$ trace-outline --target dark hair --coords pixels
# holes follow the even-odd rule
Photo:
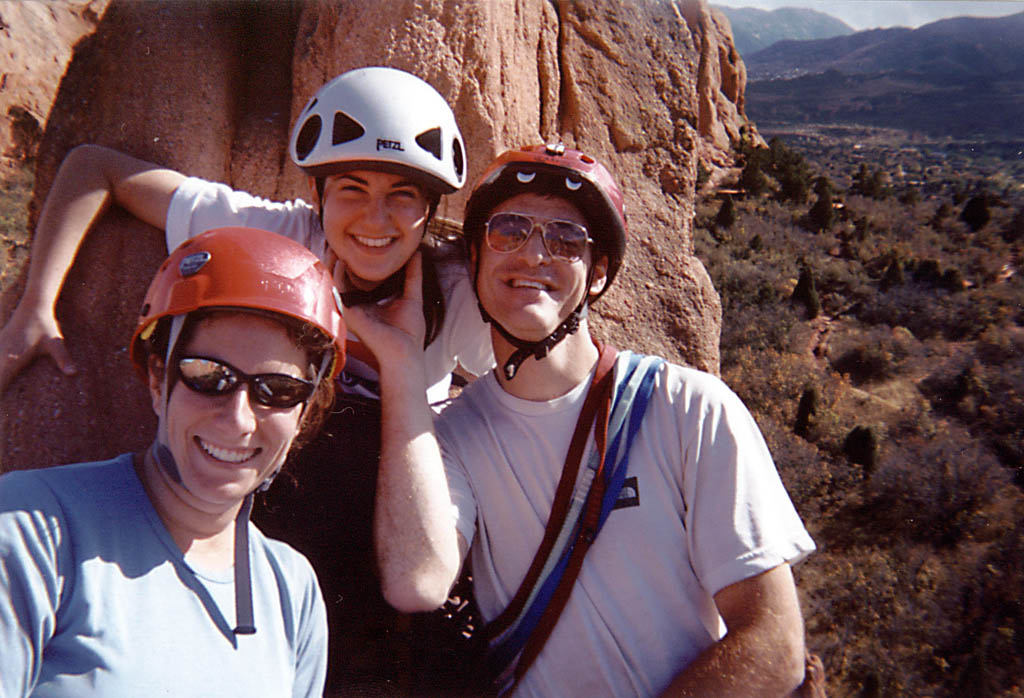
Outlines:
[[[423,263],[422,267],[423,273],[422,290],[424,319],[426,323],[425,349],[438,337],[444,324],[447,308],[439,272],[440,268],[447,265],[463,263],[467,259],[465,249],[459,240],[444,236],[435,230],[426,236],[420,246]]]

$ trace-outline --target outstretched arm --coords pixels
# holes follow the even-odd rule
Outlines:
[[[70,374],[75,370],[66,349],[55,315],[55,306],[62,286],[82,242],[111,203],[116,203],[140,219],[160,229],[164,227],[168,206],[175,190],[184,178],[181,174],[101,146],[81,145],[69,152],[58,171],[42,209],[32,245],[29,270],[25,291],[11,318],[0,332],[0,390],[35,357],[44,354],[49,355],[63,372]]]
[[[725,587],[715,595],[714,600],[727,627],[727,636],[706,650],[679,675],[662,695],[663,697],[718,696],[725,698],[787,696],[801,683],[804,669],[803,625],[794,582],[789,565],[784,563],[776,568]]]
[[[374,523],[376,551],[385,600],[403,613],[434,610],[443,604],[458,574],[467,545],[456,532],[449,491],[433,426],[433,415],[426,398],[427,383],[422,350],[425,330],[422,308],[421,254],[416,253],[407,265],[404,295],[383,307],[346,307],[346,324],[374,354],[379,364],[382,407],[382,440]]]

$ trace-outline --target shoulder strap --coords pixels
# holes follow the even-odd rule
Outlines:
[[[507,617],[508,609],[497,619],[505,623],[503,627],[485,627],[485,633],[490,645],[488,664],[497,678],[495,684],[500,694],[510,691],[526,673],[552,631],[570,595],[585,555],[611,511],[621,490],[628,465],[628,451],[642,421],[661,359],[624,352],[614,364],[614,371],[607,388],[600,393],[602,403],[595,428],[595,448],[583,477],[577,478],[583,445],[575,443],[582,429],[584,444],[593,416],[583,419],[587,412],[586,401],[577,425],[544,539],[528,574],[513,600],[520,603],[511,618]],[[571,469],[577,497],[570,497],[562,490]],[[552,533],[556,509],[563,519],[560,532]],[[572,536],[565,535],[566,529],[571,529]],[[590,393],[597,384],[596,375]]]
[[[486,638],[489,642],[498,637],[520,616],[533,588],[537,586],[538,579],[558,539],[569,509],[585,445],[599,408],[610,399],[612,384],[612,371],[617,351],[609,345],[600,345],[600,353],[596,369],[575,428],[542,541],[523,581],[506,609],[483,629]],[[607,422],[607,405],[603,419]]]

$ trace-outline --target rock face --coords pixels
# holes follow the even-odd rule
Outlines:
[[[5,167],[35,155],[61,78],[71,57],[74,44],[83,36],[95,30],[97,21],[111,0],[71,0],[61,3],[27,2],[15,0],[0,0],[0,128],[0,166]]]
[[[319,86],[339,72],[366,65],[388,65],[410,71],[434,85],[452,103],[467,143],[471,183],[494,155],[513,145],[558,140],[591,153],[609,165],[624,188],[631,239],[624,271],[591,315],[596,333],[616,345],[659,354],[712,371],[717,371],[720,302],[702,265],[693,257],[691,237],[697,157],[725,161],[743,122],[743,69],[724,22],[701,1],[513,0],[501,4],[471,0],[388,0],[384,3],[209,3],[192,0],[111,1],[92,34],[78,43],[49,118],[38,157],[34,211],[38,210],[62,158],[74,145],[90,142],[107,145],[186,173],[219,180],[266,197],[308,196],[305,180],[286,157],[289,124]],[[36,362],[0,397],[0,470],[103,457],[146,446],[155,424],[145,389],[134,377],[125,350],[147,282],[165,253],[161,233],[112,208],[88,238],[67,281],[57,312],[80,373],[66,379],[47,361]],[[466,191],[443,201],[438,215],[459,222]]]

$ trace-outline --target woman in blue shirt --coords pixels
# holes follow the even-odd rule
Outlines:
[[[331,274],[305,247],[270,232],[227,227],[205,233],[181,245],[162,266],[150,286],[130,349],[133,362],[147,381],[159,426],[151,447],[142,453],[124,454],[113,460],[7,473],[0,482],[0,696],[105,696],[175,695],[322,696],[326,672],[326,612],[314,572],[306,559],[286,544],[265,537],[248,519],[254,493],[276,476],[293,447],[311,435],[332,398],[332,379],[344,364],[345,330]]]

